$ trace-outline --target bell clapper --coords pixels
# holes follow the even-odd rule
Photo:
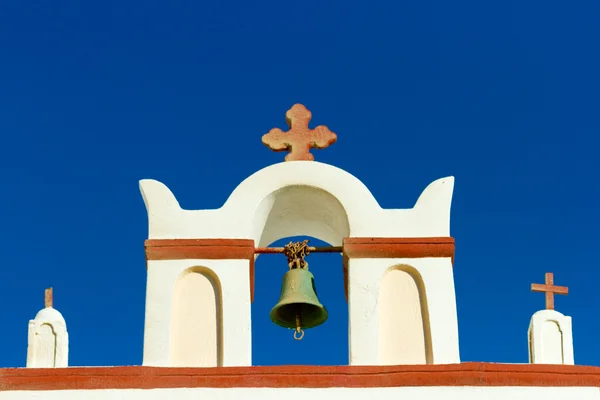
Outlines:
[[[302,340],[302,339],[304,336],[304,332],[301,328],[301,320],[300,315],[298,312],[296,315],[296,329],[294,332],[294,339],[297,340]]]

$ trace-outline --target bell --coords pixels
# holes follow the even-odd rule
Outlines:
[[[302,339],[304,334],[302,328],[313,328],[325,322],[328,317],[328,312],[318,299],[315,287],[313,274],[305,268],[295,268],[289,270],[284,276],[279,302],[273,308],[270,313],[270,317],[273,322],[278,325],[286,328],[295,329],[294,338],[298,340]]]

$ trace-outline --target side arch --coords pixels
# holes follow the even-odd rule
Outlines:
[[[182,367],[213,367],[222,366],[222,350],[223,346],[222,323],[222,288],[218,277],[213,271],[205,267],[196,266],[187,269],[180,274],[175,283],[173,292],[172,315],[170,331],[170,365]]]
[[[389,268],[385,271],[381,279],[378,303],[379,316],[378,343],[378,357],[381,365],[421,364],[432,364],[433,362],[429,316],[426,293],[422,277],[416,269],[407,265],[397,265]]]
[[[38,365],[35,365],[39,368],[43,367],[48,368],[52,368],[56,367],[57,343],[57,339],[55,331],[52,325],[46,322],[46,323],[41,324],[35,337],[37,352],[36,356],[39,361]]]
[[[542,345],[545,351],[544,358],[544,362],[548,364],[564,364],[563,333],[557,320],[546,320],[541,324],[542,332]]]

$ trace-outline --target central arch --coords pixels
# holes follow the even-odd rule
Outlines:
[[[330,310],[337,310],[329,314],[329,319],[322,327],[309,330],[300,344],[292,339],[291,332],[273,325],[268,316],[270,309],[275,305],[279,298],[283,275],[288,271],[285,257],[281,255],[273,255],[255,260],[255,299],[252,305],[253,345],[253,364],[348,364],[348,343],[338,338],[340,334],[347,338],[348,334],[347,304],[344,295],[344,284],[342,258],[340,254],[319,254],[318,258],[313,256],[308,257],[309,270],[315,274],[316,289],[320,301]],[[291,240],[295,241],[309,239],[312,246],[340,245],[344,237],[350,236],[350,224],[348,215],[341,201],[328,191],[318,187],[307,185],[289,185],[273,191],[263,198],[256,209],[252,221],[252,232],[258,247],[275,246],[282,246]],[[275,354],[268,350],[274,346],[280,350]],[[327,325],[332,328],[324,329]],[[344,356],[344,362],[340,362]]]
[[[257,241],[259,247],[266,246],[282,238],[296,236],[311,236],[333,245],[340,245],[344,237],[350,236],[350,225],[348,215],[343,205],[337,198],[327,191],[317,187],[305,185],[289,185],[271,193],[262,200],[257,208],[252,222],[253,236]]]
[[[339,168],[318,162],[296,161],[272,165],[253,174],[240,183],[231,194],[219,212],[229,216],[237,231],[248,233],[243,237],[251,237],[258,246],[265,246],[283,237],[306,235],[314,237],[336,246],[341,245],[342,239],[368,230],[377,219],[381,217],[382,209],[366,186],[358,179],[349,173]]]
[[[293,339],[293,330],[282,328],[271,321],[269,314],[271,310],[279,301],[284,276],[288,269],[286,257],[280,254],[262,255],[255,263],[255,297],[251,305],[252,357],[252,365],[349,365],[349,332],[348,305],[346,301],[341,254],[334,253],[320,253],[308,255],[309,270],[314,276],[314,286],[318,299],[328,311],[329,317],[322,325],[306,330],[302,341],[298,342]],[[296,242],[309,238],[310,244],[316,246],[326,246],[330,244],[312,237],[298,236],[283,238],[268,245],[280,247],[292,241]]]

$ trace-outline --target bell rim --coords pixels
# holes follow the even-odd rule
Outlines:
[[[321,322],[314,324],[314,323],[307,326],[301,326],[302,329],[309,329],[314,328],[323,324],[328,321],[328,311],[325,306],[321,305],[322,313],[322,317],[317,320]],[[293,327],[280,323],[274,316],[276,312],[277,305],[273,307],[269,315],[272,322],[280,327],[286,328],[291,330],[295,330],[296,328],[295,326]]]

